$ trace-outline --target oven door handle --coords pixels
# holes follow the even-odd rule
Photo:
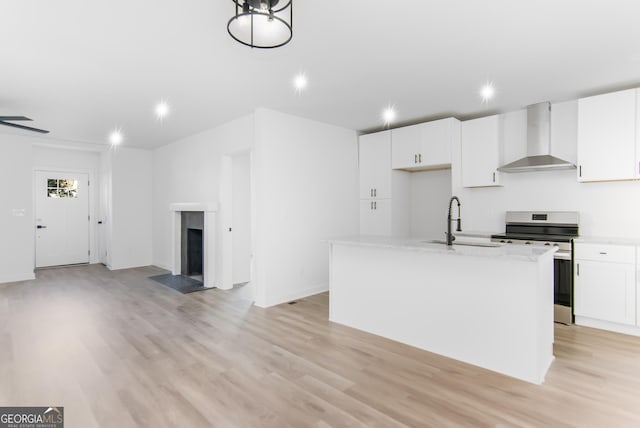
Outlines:
[[[569,261],[571,260],[571,256],[570,252],[558,251],[555,253],[554,254],[554,259],[565,260]]]

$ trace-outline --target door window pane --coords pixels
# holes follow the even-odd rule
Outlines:
[[[78,181],[70,179],[53,179],[49,178],[47,181],[47,196],[50,198],[78,198]]]

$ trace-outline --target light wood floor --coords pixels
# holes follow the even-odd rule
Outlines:
[[[162,271],[148,268],[111,272],[101,265],[41,270],[36,281],[0,285],[0,405],[64,405],[67,427],[166,427],[329,427],[468,426],[611,427],[640,426],[640,339],[581,327],[556,326],[555,360],[543,386],[536,386],[328,322],[328,294],[323,294],[266,310],[254,307],[234,293],[215,290],[182,295],[145,278]]]

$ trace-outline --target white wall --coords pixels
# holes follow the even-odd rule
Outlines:
[[[120,147],[110,152],[111,176],[111,206],[110,227],[111,233],[110,246],[107,250],[110,270],[152,265],[152,197],[153,193],[152,176],[152,151]]]
[[[171,203],[216,203],[220,201],[221,164],[223,156],[249,150],[253,143],[253,115],[249,115],[215,128],[154,150],[153,155],[153,264],[170,270],[172,266],[172,229],[173,213],[168,210]],[[224,225],[219,222],[215,236],[222,237]],[[220,212],[226,208],[220,205]],[[216,283],[220,283],[221,278],[217,278]]]
[[[2,195],[0,199],[0,283],[25,280],[34,278],[34,240],[35,242],[32,181],[32,146],[30,140],[26,138],[9,134],[0,134],[0,182],[4,183]]]
[[[11,184],[0,201],[0,278],[0,282],[29,279],[33,278],[35,251],[33,177],[33,169],[74,170],[90,173],[92,184],[92,256],[91,262],[105,261],[111,269],[151,265],[151,252],[152,152],[145,150],[123,148],[98,154],[98,148],[80,144],[60,144],[36,137],[7,134],[0,134],[0,179]],[[103,258],[99,249],[97,220],[105,220],[103,241],[109,257]],[[14,210],[24,210],[24,216],[13,216]]]
[[[455,146],[453,152],[454,156],[453,173],[453,192],[462,199],[463,229],[485,231],[504,231],[504,213],[508,210],[541,210],[580,211],[580,233],[584,236],[595,236],[640,238],[640,228],[637,223],[640,216],[640,182],[577,183],[576,170],[503,174],[500,179],[504,186],[495,188],[465,188],[461,187],[460,164],[460,146]],[[562,110],[562,116],[552,115],[552,153],[560,155],[568,160],[575,162],[577,142],[576,113],[577,103],[573,101],[553,106],[552,111]],[[505,141],[505,163],[515,160],[525,154],[526,135],[519,134]],[[523,120],[522,112],[514,112],[510,119],[516,122]]]
[[[91,218],[89,233],[90,247],[90,262],[95,263],[99,262],[98,240],[98,206],[100,187],[99,179],[100,161],[100,153],[95,151],[59,148],[52,145],[45,146],[39,145],[34,145],[33,150],[33,170],[39,170],[60,171],[65,172],[69,171],[87,173],[91,184],[89,188],[89,214]]]
[[[447,229],[446,222],[448,210],[448,203],[451,196],[451,169],[415,172],[409,174],[410,197],[410,237],[433,239],[444,239],[444,233]]]
[[[359,226],[357,140],[355,131],[341,128],[260,108],[255,113],[254,181],[255,185],[255,267],[253,278],[257,306],[270,306],[323,291],[328,289],[329,260],[328,246],[323,240],[337,236],[358,234]]]

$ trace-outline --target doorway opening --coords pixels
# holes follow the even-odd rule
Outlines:
[[[223,160],[223,171],[221,194],[222,207],[221,218],[224,229],[222,246],[223,281],[248,300],[254,301],[254,288],[251,282],[252,278],[253,251],[252,230],[252,195],[251,154],[249,150],[225,156]]]

